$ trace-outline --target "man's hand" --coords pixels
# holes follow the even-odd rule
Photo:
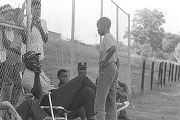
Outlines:
[[[36,74],[40,74],[41,73],[41,69],[42,65],[40,62],[36,62],[38,63],[34,63],[34,68],[33,72]]]
[[[99,70],[102,70],[105,66],[105,62],[103,61],[99,61]]]
[[[41,20],[37,19],[39,20],[34,20],[34,24],[33,22],[34,26],[35,26],[39,28],[39,29],[42,28],[41,24]]]

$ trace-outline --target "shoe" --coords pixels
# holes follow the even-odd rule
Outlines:
[[[123,110],[128,107],[129,103],[129,101],[126,101],[122,103],[116,103],[117,107],[117,113],[118,113],[122,110]]]

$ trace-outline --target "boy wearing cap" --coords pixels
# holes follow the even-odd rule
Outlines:
[[[97,120],[115,120],[117,119],[116,110],[116,80],[115,78],[117,70],[117,67],[115,63],[117,59],[117,55],[113,53],[116,51],[116,41],[112,34],[110,32],[111,23],[110,19],[106,17],[101,17],[97,22],[98,34],[101,36],[105,36],[100,44],[100,48],[99,67],[99,75],[97,85],[96,95],[95,104],[95,110],[97,114],[96,115]]]
[[[78,65],[77,69],[78,71],[78,75],[86,75],[87,71],[87,63],[85,62],[79,62]]]
[[[78,75],[80,75],[85,76],[84,80],[88,81],[92,81],[86,76],[87,72],[87,63],[85,62],[79,62],[77,67]],[[86,116],[85,112],[84,107],[81,107],[81,108],[75,111],[72,111],[70,114],[71,119],[73,119],[79,117],[82,119],[80,120],[85,120]]]

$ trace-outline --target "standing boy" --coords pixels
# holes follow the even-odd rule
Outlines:
[[[116,115],[116,79],[115,79],[117,68],[115,63],[117,59],[117,55],[113,53],[116,51],[116,41],[112,34],[110,32],[111,23],[110,19],[106,17],[103,17],[99,19],[97,23],[98,33],[100,36],[104,36],[104,37],[100,44],[100,48],[99,65],[99,76],[97,84],[96,96],[95,103],[95,110],[97,114],[96,116],[97,120],[116,120],[117,116]]]

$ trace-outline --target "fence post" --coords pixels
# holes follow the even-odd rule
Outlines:
[[[164,62],[162,62],[161,67],[161,78],[160,83],[162,88],[163,80],[163,70]]]
[[[172,66],[170,62],[169,65],[169,71],[168,80],[170,84],[171,72],[171,68]]]
[[[174,72],[174,64],[172,64],[172,68],[171,75],[171,82],[173,82]]]
[[[142,75],[141,88],[141,92],[144,92],[144,82],[145,70],[146,62],[147,61],[143,60],[143,64]]]
[[[179,69],[178,70],[178,79],[179,81],[180,73],[180,66],[178,64]]]
[[[166,85],[166,72],[167,62],[165,62],[164,71],[164,79],[163,84]]]
[[[175,80],[176,82],[177,72],[177,66],[176,64],[175,71]]]
[[[151,72],[151,87],[150,85],[152,91],[153,88],[153,82],[154,70],[154,61],[152,61]]]
[[[158,85],[159,87],[161,76],[161,67],[162,63],[160,63],[159,66],[158,79]]]

